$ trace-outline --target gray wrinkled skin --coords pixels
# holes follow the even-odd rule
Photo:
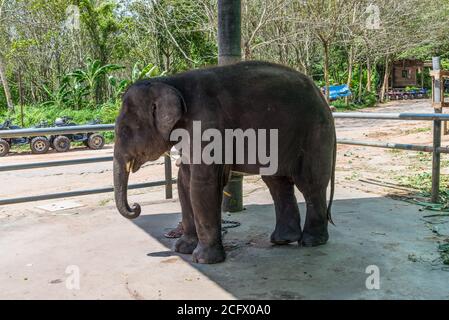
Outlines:
[[[137,203],[130,207],[127,200],[127,187],[129,172],[136,172],[146,161],[154,161],[175,144],[168,139],[174,129],[183,128],[191,133],[193,121],[201,121],[202,129],[215,128],[222,132],[226,129],[278,129],[279,140],[278,169],[274,175],[262,177],[269,189],[274,201],[276,216],[276,225],[270,240],[276,244],[285,244],[297,241],[304,246],[314,246],[326,243],[328,239],[328,223],[333,193],[336,143],[334,122],[329,106],[311,79],[298,72],[286,67],[269,63],[252,61],[221,67],[215,67],[190,71],[172,76],[140,81],[131,86],[124,95],[122,108],[116,123],[116,142],[114,152],[114,180],[116,205],[120,213],[127,218],[136,218],[141,210]],[[176,242],[174,250],[181,253],[191,254],[195,263],[216,263],[224,261],[225,257],[221,236],[221,205],[223,190],[231,170],[257,175],[262,164],[180,164],[178,179],[179,197],[182,209],[182,220],[184,235]],[[301,231],[299,211],[294,193],[295,186],[303,193],[307,204],[306,220]],[[328,207],[326,203],[326,190],[331,180],[331,200]]]

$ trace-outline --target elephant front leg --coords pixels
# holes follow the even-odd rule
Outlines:
[[[225,252],[222,244],[221,233],[221,206],[223,187],[223,169],[219,166],[193,165],[191,179],[191,200],[198,239],[198,244],[194,251],[192,256],[193,262],[208,264],[218,263],[225,260]]]
[[[176,242],[174,247],[174,251],[185,254],[191,254],[197,246],[198,242],[198,238],[195,225],[193,211],[190,198],[190,170],[189,166],[184,164],[180,166],[178,174],[178,179],[177,183],[178,189],[178,193],[182,211],[182,220],[183,234]]]

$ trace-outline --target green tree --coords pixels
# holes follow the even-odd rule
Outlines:
[[[78,0],[75,2],[79,7],[81,21],[86,28],[86,33],[89,39],[85,39],[90,47],[93,56],[98,62],[97,66],[106,66],[110,61],[115,45],[116,35],[121,29],[121,24],[115,12],[117,8],[117,2],[113,1]],[[101,72],[96,75],[95,98],[96,103],[102,103],[106,95],[107,85],[105,75]]]
[[[110,73],[117,70],[123,69],[123,67],[119,65],[115,64],[108,64],[104,65],[98,60],[87,59],[87,63],[85,69],[78,69],[72,72],[67,75],[69,77],[73,77],[78,84],[79,90],[84,90],[89,92],[90,101],[89,101],[91,105],[97,103],[98,103],[98,87],[102,85],[103,79]]]
[[[150,55],[158,65],[169,73],[172,73],[208,64],[215,64],[217,60],[217,52],[214,35],[209,28],[207,15],[201,2],[186,0],[162,0],[149,2],[145,0],[136,0],[129,8],[136,18],[133,32],[138,34],[130,34],[129,38],[134,41],[129,45],[135,53],[153,51]],[[148,62],[143,53],[141,61]]]

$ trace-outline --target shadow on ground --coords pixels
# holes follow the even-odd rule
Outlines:
[[[240,227],[230,230],[223,240],[227,254],[226,262],[215,265],[203,265],[191,263],[191,255],[178,255],[170,250],[175,240],[163,238],[164,228],[175,227],[180,218],[179,212],[145,215],[134,221],[136,225],[165,246],[168,250],[148,252],[148,259],[173,256],[179,256],[236,298],[243,299],[391,299],[449,299],[449,288],[446,281],[449,275],[438,260],[437,244],[430,231],[424,224],[417,206],[387,198],[378,197],[336,201],[333,213],[336,226],[330,226],[330,240],[327,245],[313,248],[302,248],[295,244],[284,246],[273,246],[268,240],[274,224],[274,210],[272,205],[247,204],[245,212],[226,217],[243,223]],[[367,270],[368,266],[378,267],[380,279],[380,289],[369,290],[366,285],[367,281],[371,283]],[[303,221],[305,211],[304,204],[300,203],[301,216]]]

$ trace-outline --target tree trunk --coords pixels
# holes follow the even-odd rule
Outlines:
[[[24,127],[24,109],[23,111],[24,101],[23,87],[22,76],[22,72],[20,67],[19,66],[18,75],[18,88],[19,94],[20,112],[21,122],[21,126]]]
[[[96,85],[95,96],[95,100],[97,105],[101,104],[105,102],[106,102],[107,92],[106,94],[107,88],[107,86],[106,75],[101,75],[98,79],[95,84]],[[100,65],[103,66],[107,64],[108,64],[108,57],[106,53],[102,52],[101,51],[100,60]]]
[[[245,42],[244,47],[244,60],[251,60],[252,56],[250,44],[247,42]]]
[[[349,51],[348,60],[348,72],[347,85],[350,90],[351,88],[352,79],[353,73],[353,63],[354,51],[353,46],[351,46]],[[345,102],[347,106],[349,102],[349,96],[347,97],[345,97]]]
[[[358,95],[358,100],[360,104],[362,101],[363,88],[362,90],[363,83],[363,72],[362,63],[360,63],[359,66],[359,78]]]
[[[5,68],[4,66],[2,57],[0,57],[0,78],[2,82],[7,104],[8,109],[10,112],[14,112],[14,106],[12,101],[11,96],[9,85],[6,77]]]
[[[330,86],[329,73],[329,46],[327,42],[323,42],[324,56],[324,73],[325,83],[326,93],[325,97],[328,103],[330,100],[330,94],[329,90]]]
[[[421,89],[425,88],[424,87],[424,68],[425,67],[421,68],[421,74],[420,72],[421,78],[420,76],[421,84]]]
[[[166,72],[169,73],[170,73],[171,63],[171,58],[169,53],[167,53],[164,57],[164,67]]]
[[[369,94],[371,91],[372,83],[371,76],[372,78],[371,62],[369,56],[367,59],[367,77],[366,90]]]
[[[383,83],[381,88],[380,99],[381,102],[385,102],[385,100],[386,94],[388,90],[389,72],[389,58],[388,55],[385,59],[385,66]]]
[[[20,67],[19,66],[18,75],[18,86],[19,102],[22,106],[24,103],[24,97],[23,86],[22,75],[22,71]]]

